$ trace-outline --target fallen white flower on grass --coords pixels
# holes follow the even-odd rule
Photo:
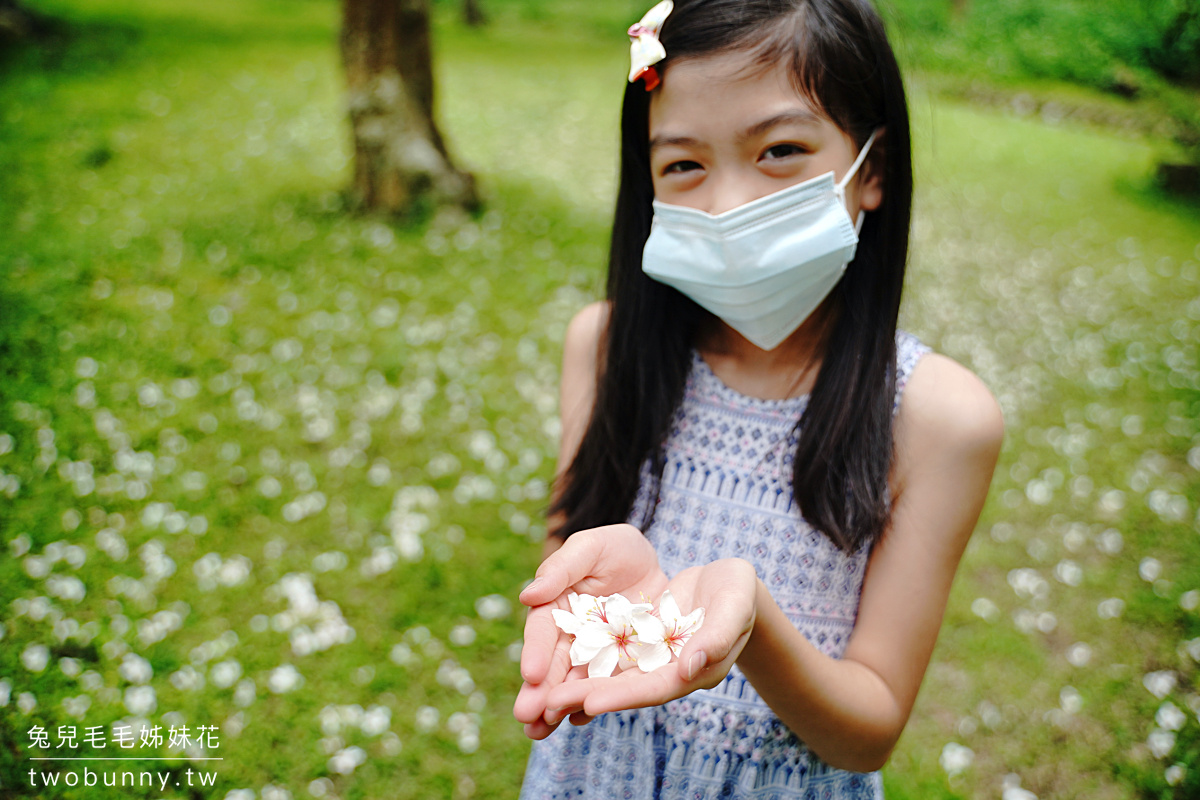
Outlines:
[[[669,663],[703,622],[704,611],[701,607],[684,617],[669,591],[663,593],[657,617],[650,603],[633,604],[621,594],[599,597],[573,593],[568,594],[571,611],[555,609],[551,612],[557,626],[574,637],[570,653],[573,666],[587,665],[589,677],[609,677],[622,658],[637,665],[645,673]]]
[[[1148,735],[1147,744],[1154,757],[1161,759],[1169,755],[1174,748],[1176,741],[1176,733],[1156,728]]]
[[[1171,702],[1167,701],[1162,704],[1156,713],[1155,720],[1158,726],[1163,729],[1169,731],[1177,731],[1181,729],[1186,722],[1187,718],[1185,714]]]
[[[939,760],[940,764],[947,774],[952,776],[957,775],[967,769],[973,762],[975,753],[968,748],[955,742],[949,742],[944,747]]]

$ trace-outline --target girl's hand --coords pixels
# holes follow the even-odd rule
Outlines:
[[[557,706],[548,713],[546,700],[552,690],[567,680],[576,680],[581,673],[572,672],[569,653],[572,638],[558,629],[551,615],[551,609],[569,610],[568,593],[573,592],[598,596],[621,594],[637,602],[642,595],[656,600],[667,586],[667,578],[658,565],[656,553],[642,533],[631,525],[613,525],[575,533],[539,566],[534,580],[520,595],[521,602],[531,608],[526,621],[520,669],[524,680],[514,706],[514,716],[526,725],[526,734],[533,739],[543,739],[568,715]],[[586,677],[586,666],[581,674]]]
[[[756,600],[759,583],[753,566],[743,559],[726,559],[682,571],[667,586],[685,615],[700,606],[705,609],[704,622],[682,649],[677,659],[649,673],[634,667],[608,678],[588,678],[586,666],[569,669],[565,680],[550,688],[544,700],[548,719],[561,719],[562,715],[572,713],[572,722],[583,722],[599,714],[618,710],[656,706],[703,688],[713,688],[725,678],[750,636],[756,620]],[[656,602],[660,593],[647,596]]]

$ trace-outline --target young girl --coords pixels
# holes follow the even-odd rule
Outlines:
[[[515,714],[535,741],[522,798],[881,798],[879,773],[906,724],[937,636],[954,573],[983,503],[1001,443],[1002,419],[992,396],[971,373],[896,329],[908,244],[912,189],[910,143],[904,87],[880,20],[867,0],[680,0],[658,5],[631,33],[635,63],[623,103],[621,172],[606,301],[580,311],[566,333],[561,398],[563,429],[559,475],[545,560],[520,599],[530,606]],[[670,663],[648,673],[636,668],[593,679],[569,658],[571,638],[555,626],[550,610],[568,608],[568,592],[657,600],[667,588],[684,612],[705,608],[704,623]]]

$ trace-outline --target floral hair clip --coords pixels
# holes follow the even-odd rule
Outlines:
[[[646,91],[652,91],[660,83],[660,77],[654,65],[666,58],[666,52],[658,37],[664,22],[673,9],[673,0],[663,0],[647,12],[640,21],[629,28],[628,33],[631,40],[631,68],[629,76],[630,83],[644,78]]]

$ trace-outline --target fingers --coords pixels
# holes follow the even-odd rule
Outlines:
[[[545,738],[551,734],[557,727],[557,725],[550,725],[540,718],[532,723],[528,723],[524,725],[524,731],[526,736],[532,740],[540,740]]]
[[[683,680],[707,688],[719,681],[723,674],[711,675],[711,667],[728,662],[730,666],[744,647],[752,628],[752,622],[747,626],[745,614],[733,609],[718,605],[711,611],[711,618],[707,610],[704,623],[682,648],[676,662]]]
[[[547,710],[544,716],[547,722],[552,725],[556,725],[568,717],[580,714],[583,710],[583,702],[563,704],[548,702],[555,686],[547,694]],[[571,667],[567,674],[558,686],[575,683],[588,679],[588,666],[581,665],[576,667]]]
[[[522,591],[518,599],[527,606],[535,606],[549,602],[576,586],[578,591],[601,594],[624,588],[624,583],[614,586],[610,585],[615,575],[623,575],[625,579],[636,576],[649,576],[657,564],[653,549],[639,530],[628,524],[615,524],[578,532],[570,536],[560,548],[545,559],[536,572],[534,581]]]
[[[520,665],[521,677],[529,684],[540,684],[546,679],[552,659],[559,655],[558,651],[563,646],[565,641],[555,623],[551,612],[552,606],[544,605],[531,609],[525,623]]]
[[[524,725],[524,731],[526,736],[531,739],[538,740],[544,739],[560,726],[563,720],[561,717],[552,722],[547,722],[544,718]],[[570,724],[580,726],[590,723],[594,718],[580,711],[569,714]]]
[[[594,715],[626,708],[645,707],[659,705],[684,696],[696,688],[683,678],[678,661],[651,672],[629,671],[612,683],[600,686],[584,700],[584,711]]]
[[[536,683],[527,681],[519,690],[513,709],[514,717],[523,723],[534,724],[546,714],[547,706],[546,701],[549,693],[565,679],[571,669],[569,651],[569,646],[564,637],[556,644],[543,680]]]
[[[577,680],[586,674],[586,668],[571,668],[569,656],[561,657],[556,653],[547,681],[537,685],[524,684],[519,691],[514,707],[514,716],[524,724],[524,732],[528,738],[538,740],[546,738],[570,715],[573,724],[584,724],[591,719],[581,713],[582,707],[547,707],[546,699],[554,688],[565,681]]]
[[[654,706],[681,697],[697,687],[683,679],[678,663],[671,663],[648,674],[633,668],[611,678],[590,678],[565,682],[551,691],[546,699],[549,709],[560,709],[560,714],[578,709],[587,717],[618,710]]]
[[[537,569],[534,580],[518,595],[521,603],[533,607],[551,602],[594,571],[603,549],[603,533],[608,528],[601,528],[576,533],[568,538],[560,548],[545,559]]]
[[[706,687],[716,684],[728,669],[715,676],[710,667],[727,663],[732,664],[746,644],[756,619],[755,598],[757,578],[751,565],[736,559],[727,559],[708,566],[703,594],[696,597],[697,604],[705,607],[704,621],[680,651],[678,659],[684,679]]]

